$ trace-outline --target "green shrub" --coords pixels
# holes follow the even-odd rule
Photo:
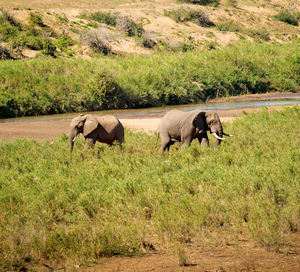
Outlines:
[[[296,16],[295,16],[287,10],[285,9],[282,10],[274,17],[278,20],[282,22],[286,22],[285,23],[297,26],[298,24],[298,20]]]
[[[165,9],[164,14],[166,16],[168,16],[174,19],[177,23],[182,22],[191,21],[201,26],[205,27],[214,26],[214,23],[211,21],[210,20],[206,12],[202,11],[191,10],[182,8],[181,9],[166,11]]]
[[[236,32],[241,32],[243,29],[243,27],[239,24],[234,21],[230,20],[223,22],[219,24],[217,24],[217,29],[221,31]]]
[[[101,54],[108,55],[110,52],[111,54],[111,48],[109,44],[109,40],[102,28],[98,28],[97,30],[86,33],[82,36],[82,38],[83,42],[87,44],[90,48],[94,50],[94,52],[99,53],[103,53]]]
[[[57,15],[56,18],[58,22],[65,25],[68,24],[69,20],[65,15],[63,16]]]
[[[2,10],[0,16],[0,30],[1,36],[0,34],[0,39],[5,42],[9,41],[10,39],[16,37],[22,29],[20,24],[6,11],[4,10]]]
[[[11,59],[12,59],[12,57],[8,49],[4,47],[1,45],[0,46],[0,60]]]
[[[98,28],[100,26],[98,24],[94,23],[89,23],[86,25],[94,28]]]
[[[56,50],[56,46],[54,45],[50,39],[44,39],[43,42],[43,48],[42,52],[45,56],[46,55],[54,56]]]
[[[213,6],[216,7],[219,5],[219,0],[176,0],[179,2],[187,3],[192,4],[207,5]]]
[[[118,15],[116,19],[116,25],[119,31],[120,31],[127,34],[129,36],[133,36],[140,37],[143,35],[144,31],[142,24],[136,23],[127,17]]]
[[[8,22],[4,22],[0,24],[0,34],[1,32],[0,38],[2,41],[7,42],[11,39],[19,35],[19,31],[18,27],[10,25]]]
[[[70,46],[74,45],[75,43],[71,38],[71,37],[65,34],[65,35],[60,36],[57,40],[56,42],[56,46],[61,50],[63,51],[69,47]]]
[[[28,18],[29,23],[34,24],[32,25],[36,25],[42,27],[44,27],[45,26],[42,20],[41,16],[35,13],[31,12],[29,15],[29,20]]]
[[[253,38],[257,40],[269,41],[270,40],[269,33],[268,34],[267,30],[261,30],[251,29],[247,29],[249,30],[245,30],[244,33]]]
[[[116,26],[116,16],[111,14],[112,13],[106,13],[96,12],[88,15],[84,13],[80,15],[80,18],[85,19],[93,20],[98,22],[101,23],[113,26]]]
[[[24,43],[25,46],[33,50],[42,50],[44,47],[44,43],[43,39],[39,38],[41,37],[31,36],[26,36]]]

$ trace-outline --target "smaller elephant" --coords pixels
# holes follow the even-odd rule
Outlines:
[[[86,115],[82,114],[72,119],[71,124],[71,129],[69,138],[69,142],[70,152],[72,152],[75,139],[79,133],[82,133],[85,138],[85,142],[84,151],[85,151],[90,147],[94,146],[95,142],[97,141],[111,145],[112,145],[114,141],[118,142],[121,148],[124,141],[124,128],[120,121],[116,117],[112,115],[106,115],[98,117],[93,116],[88,114]]]
[[[220,144],[222,140],[225,140],[222,135],[233,136],[223,132],[223,128],[218,115],[214,112],[205,112],[198,110],[191,111],[187,112],[178,110],[172,110],[167,112],[161,120],[159,126],[159,131],[157,136],[156,145],[160,135],[161,139],[161,146],[160,151],[169,151],[170,146],[177,142],[182,142],[181,151],[185,145],[190,145],[193,140],[197,138],[200,144],[203,145],[208,146],[209,142],[207,134],[207,131],[210,131],[216,138],[216,146]]]

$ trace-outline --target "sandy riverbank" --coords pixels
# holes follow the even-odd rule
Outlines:
[[[18,138],[30,138],[38,140],[50,140],[56,138],[60,136],[64,133],[68,135],[69,133],[70,119],[66,119],[62,120],[34,121],[18,122],[0,123],[0,140],[12,140]],[[119,118],[125,128],[137,131],[143,131],[147,133],[151,133],[157,130],[160,118],[162,117],[151,118],[147,118],[147,115],[143,118]],[[216,111],[219,115],[222,122],[231,122],[237,118],[244,116],[244,112],[251,113],[261,110],[261,108],[244,108],[242,109],[226,110],[222,110]],[[269,106],[267,110],[280,110],[286,106]]]

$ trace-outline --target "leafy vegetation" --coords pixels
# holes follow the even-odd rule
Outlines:
[[[13,50],[12,55],[18,55],[19,49],[28,48],[34,50],[39,50],[43,54],[47,55],[54,56],[56,52],[56,45],[62,51],[69,55],[71,54],[69,47],[73,45],[74,41],[66,34],[58,35],[49,27],[44,24],[42,20],[41,16],[35,13],[31,13],[28,20],[30,24],[28,25],[19,23],[6,11],[2,10],[0,16],[0,33],[1,31],[0,41],[7,43]]]
[[[238,32],[242,32],[243,28],[241,25],[242,24],[239,24],[231,20],[227,20],[227,21],[222,22],[218,24],[217,25],[217,29],[221,31]]]
[[[33,140],[16,140],[12,142],[3,142],[0,146],[0,214],[0,270],[25,270],[26,264],[42,262],[44,259],[61,264],[70,265],[93,261],[102,256],[123,255],[134,255],[140,252],[147,243],[159,248],[169,243],[176,245],[190,241],[197,244],[204,240],[214,242],[222,238],[238,236],[241,232],[258,243],[271,249],[279,249],[289,243],[289,233],[300,231],[299,146],[299,128],[300,110],[298,106],[279,112],[268,113],[265,109],[257,114],[248,115],[235,121],[231,124],[224,123],[224,129],[237,136],[226,141],[219,147],[201,148],[195,140],[191,147],[180,152],[177,143],[168,154],[156,154],[154,136],[126,131],[126,142],[121,153],[118,146],[110,147],[99,143],[82,158],[84,140],[80,136],[76,141],[72,159],[65,155],[68,151],[68,138],[64,135],[55,141],[41,143]],[[179,252],[184,266],[185,252]]]
[[[12,58],[8,50],[1,45],[0,46],[0,60],[11,59],[12,59]]]
[[[224,49],[205,52],[189,51],[180,54],[164,53],[151,56],[121,57],[104,57],[91,60],[75,59],[62,59],[42,58],[26,61],[0,61],[0,117],[7,117],[96,110],[119,108],[131,108],[192,103],[213,98],[251,93],[262,93],[270,91],[285,91],[294,92],[299,90],[299,44],[293,43],[284,45],[260,43],[252,43],[245,41],[234,46],[230,46]],[[99,77],[107,79],[118,87],[111,89],[98,84]],[[110,99],[103,102],[101,96],[102,92],[111,92]]]
[[[181,9],[174,10],[164,11],[164,15],[173,18],[177,23],[182,22],[191,21],[201,26],[207,27],[212,26],[214,26],[214,23],[210,20],[208,15],[207,13],[203,11],[198,11],[189,9],[179,8]]]
[[[108,24],[106,25],[116,26],[116,16],[110,13],[94,12],[96,13],[88,14],[82,13],[79,17],[83,19],[93,20],[98,22],[101,23]]]
[[[29,15],[29,19],[28,19],[31,24],[36,25],[42,27],[44,27],[45,26],[42,20],[42,17],[39,15],[35,13],[32,13],[32,11]]]
[[[193,4],[204,5],[208,5],[216,7],[219,5],[219,0],[178,0],[176,1],[186,3]]]
[[[296,15],[296,16],[291,13],[286,9],[283,9],[274,17],[280,21],[285,22],[285,23],[297,26],[298,24],[298,15]]]
[[[118,15],[116,19],[116,21],[117,29],[121,32],[125,33],[129,36],[141,37],[143,35],[144,31],[143,27],[141,23],[136,23],[132,20],[125,16],[122,16]]]

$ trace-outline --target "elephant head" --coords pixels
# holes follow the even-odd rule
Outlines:
[[[76,138],[79,133],[82,133],[85,137],[91,133],[97,128],[99,123],[98,122],[96,118],[90,115],[83,115],[83,114],[79,116],[74,118],[71,123],[71,127],[69,139],[70,152],[72,152],[75,138]]]
[[[225,140],[222,135],[233,136],[223,132],[223,128],[221,122],[217,113],[213,112],[200,112],[195,116],[194,123],[195,126],[199,127],[200,130],[208,131],[212,134],[213,134],[216,139],[215,145],[218,146],[222,142],[220,141]]]

